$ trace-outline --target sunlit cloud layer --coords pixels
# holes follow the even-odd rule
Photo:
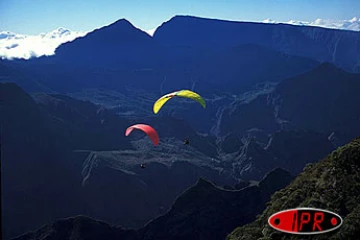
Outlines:
[[[283,23],[295,25],[310,26],[324,27],[325,28],[338,29],[356,31],[360,31],[360,19],[356,17],[353,18],[349,20],[332,20],[316,19],[316,20],[312,22],[300,21],[292,20],[285,22],[281,22],[269,19],[264,20],[263,22],[266,23]]]
[[[55,30],[48,33],[44,33],[37,35],[27,35],[17,34],[10,32],[6,31],[0,32],[0,57],[3,59],[10,59],[17,58],[28,59],[32,57],[36,57],[53,55],[57,47],[61,44],[67,42],[72,41],[76,38],[87,34],[83,32],[77,32],[62,28],[59,28]]]

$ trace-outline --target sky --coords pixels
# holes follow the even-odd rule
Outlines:
[[[124,17],[137,27],[143,30],[153,29],[176,15],[186,15],[240,21],[261,21],[269,18],[278,21],[287,21],[291,20],[312,21],[319,18],[324,19],[342,20],[360,16],[360,0],[215,0],[144,0],[28,0],[0,0],[0,31],[9,31],[21,34],[33,35],[51,31],[59,27],[63,27],[72,30],[86,32],[109,24]]]

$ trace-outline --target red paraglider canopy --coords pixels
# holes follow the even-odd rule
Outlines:
[[[126,129],[125,136],[128,136],[134,129],[138,129],[141,130],[147,134],[147,135],[151,140],[156,147],[159,143],[159,138],[158,134],[155,129],[148,125],[144,124],[136,124],[131,126]]]

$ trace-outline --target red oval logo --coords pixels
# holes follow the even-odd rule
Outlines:
[[[287,233],[308,235],[313,234],[319,234],[329,232],[339,228],[343,222],[342,218],[337,214],[327,210],[312,208],[296,208],[294,209],[290,209],[278,212],[272,215],[268,220],[269,225],[273,228],[279,231]]]

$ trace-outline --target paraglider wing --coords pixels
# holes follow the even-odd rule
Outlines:
[[[178,92],[177,96],[189,98],[194,100],[198,102],[202,105],[203,108],[206,108],[206,104],[204,99],[198,94],[189,90],[183,90]]]
[[[154,113],[157,114],[163,105],[170,99],[175,96],[176,93],[179,93],[177,92],[172,92],[174,93],[170,93],[165,95],[161,97],[154,103],[153,108]]]
[[[189,98],[194,100],[200,103],[203,107],[204,108],[206,108],[206,104],[204,99],[198,94],[192,91],[188,90],[181,90],[171,93],[167,94],[158,99],[154,104],[153,109],[154,113],[157,114],[162,107],[167,101],[173,97],[177,96],[182,97]]]
[[[135,129],[141,130],[147,134],[147,135],[151,140],[156,147],[159,143],[159,138],[158,134],[155,129],[148,125],[144,124],[136,124],[127,128],[125,132],[125,136],[127,136]]]

